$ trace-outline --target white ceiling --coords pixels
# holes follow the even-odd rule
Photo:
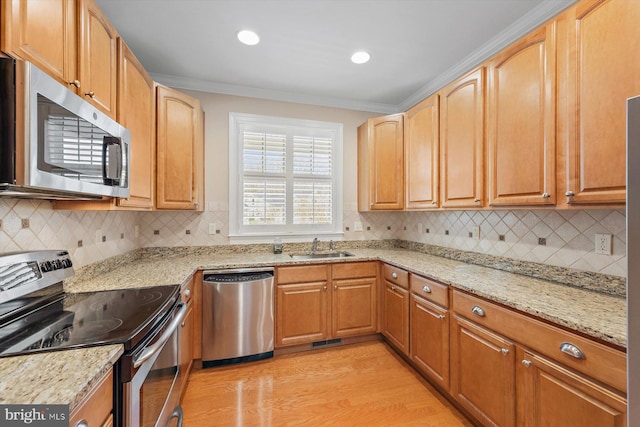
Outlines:
[[[96,0],[105,14],[155,80],[172,87],[386,113],[404,110],[479,63],[561,10],[575,0]],[[240,29],[252,29],[261,36],[258,46],[244,46],[237,41],[236,34]],[[364,65],[355,65],[348,60],[353,52],[362,49],[371,53],[371,61]]]

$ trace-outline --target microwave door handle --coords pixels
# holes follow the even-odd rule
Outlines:
[[[163,348],[164,344],[168,341],[180,324],[185,316],[187,311],[187,307],[186,303],[178,303],[179,311],[175,318],[171,322],[167,328],[156,342],[152,345],[144,349],[138,357],[134,359],[133,365],[134,369],[140,366]]]
[[[110,185],[118,184],[122,173],[123,159],[123,153],[120,139],[115,137],[104,137],[103,142],[103,152],[102,161],[103,179],[105,184]]]

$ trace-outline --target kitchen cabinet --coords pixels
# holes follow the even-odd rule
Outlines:
[[[374,333],[377,329],[377,262],[362,262],[360,263],[342,263],[304,266],[281,267],[277,269],[276,306],[276,347],[307,343]]]
[[[484,68],[479,68],[450,84],[440,91],[440,202],[442,207],[446,208],[483,207],[484,182]]]
[[[204,162],[203,158],[204,144],[204,128],[203,113],[198,100],[176,90],[158,84],[157,89],[157,148],[156,209],[203,210],[204,186]]]
[[[432,209],[438,207],[439,174],[439,97],[436,93],[408,110],[405,115],[405,146],[406,210],[421,209]]]
[[[410,359],[418,369],[441,387],[446,392],[449,388],[449,359],[450,355],[449,346],[449,322],[448,299],[448,287],[428,279],[410,273],[409,279],[411,284],[410,307]]]
[[[194,332],[195,328],[194,301],[194,293],[196,278],[194,274],[181,288],[181,301],[187,304],[187,312],[181,323],[179,333],[180,348],[179,353],[179,368],[180,372],[179,377],[180,397],[184,394],[194,359]]]
[[[130,196],[125,199],[118,199],[117,206],[148,210],[154,207],[155,174],[155,87],[152,79],[122,39],[119,40],[118,59],[118,98],[117,121],[131,132],[130,151],[130,174],[129,178],[130,190]]]
[[[370,119],[358,127],[358,211],[383,210],[402,210],[404,206],[404,136],[403,113]]]
[[[117,73],[117,43],[119,36],[97,5],[94,0],[79,0],[79,78],[81,86],[78,93],[110,117],[116,119]]]
[[[388,264],[383,264],[382,268],[383,284],[382,327],[381,332],[388,341],[391,344],[399,351],[405,355],[409,356],[409,302],[408,279],[408,272]]]
[[[31,62],[61,83],[67,85],[72,85],[77,79],[77,5],[75,0],[2,0],[0,7],[0,50],[15,57]]]
[[[71,412],[69,422],[69,426],[79,426],[84,425],[92,427],[108,427],[113,425],[113,369],[110,369],[106,375],[89,391],[86,398],[80,403],[78,407]]]
[[[518,425],[529,426],[570,426],[581,427],[626,426],[626,399],[621,393],[610,390],[582,375],[578,374],[555,362],[538,354],[517,348],[517,371]]]
[[[626,198],[626,99],[640,94],[640,56],[629,53],[640,51],[640,34],[636,28],[640,18],[640,3],[635,1],[615,0],[583,0],[567,10],[564,31],[559,32],[563,49],[559,52],[565,74],[561,78],[567,83],[562,95],[566,95],[566,104],[561,105],[564,111],[559,117],[562,121],[564,144],[561,154],[566,162],[566,200],[568,204],[615,203],[624,203]]]
[[[464,319],[455,314],[452,319],[451,334],[451,394],[464,408],[484,425],[499,426],[516,426],[515,397],[515,345],[505,338]]]
[[[554,205],[556,199],[555,136],[556,74],[555,69],[556,47],[555,36],[556,28],[553,22],[535,30],[495,56],[487,65],[487,99],[488,193],[490,206],[530,205]]]

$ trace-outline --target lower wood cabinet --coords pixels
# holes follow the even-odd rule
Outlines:
[[[516,375],[518,401],[517,408],[519,426],[537,426],[616,427],[626,426],[626,399],[624,395],[604,387],[582,375],[576,373],[549,359],[518,347],[517,354],[518,362]]]
[[[182,302],[187,303],[187,312],[180,326],[179,338],[180,342],[179,361],[179,365],[180,373],[179,377],[180,385],[180,396],[182,396],[185,390],[193,363],[194,357],[194,331],[195,327],[194,322],[194,300],[193,298],[195,286],[196,274],[187,283],[182,286]]]
[[[113,369],[110,369],[106,375],[99,381],[80,405],[70,414],[69,425],[73,426],[108,427],[113,425],[113,386],[114,382],[113,377]]]
[[[387,264],[382,266],[383,276],[382,328],[381,332],[390,343],[405,355],[409,356],[409,302],[408,279],[408,273],[403,270]]]
[[[451,394],[464,408],[485,426],[498,426],[507,427],[516,425],[515,376],[515,345],[507,339],[464,319],[455,314],[452,319],[451,332]]]
[[[276,307],[276,346],[286,346],[373,333],[377,332],[377,262],[359,262],[304,266],[283,267],[277,268]]]

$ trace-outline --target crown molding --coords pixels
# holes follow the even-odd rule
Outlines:
[[[151,73],[151,77],[157,82],[175,88],[246,97],[304,104],[343,109],[372,112],[386,114],[395,113],[398,109],[398,105],[353,100],[282,91],[257,88],[239,85],[235,85],[205,80],[184,78],[177,76]]]
[[[405,111],[419,102],[475,68],[526,34],[544,23],[578,0],[546,0],[523,16],[462,60],[432,80],[398,105],[396,112]]]

